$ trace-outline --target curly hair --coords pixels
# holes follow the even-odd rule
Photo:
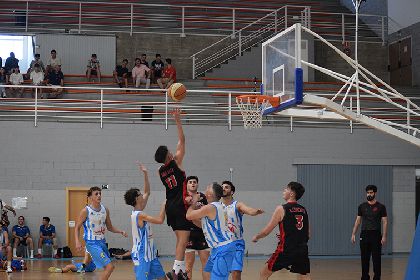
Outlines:
[[[124,199],[126,204],[134,207],[135,206],[137,197],[140,195],[140,190],[136,188],[132,188],[128,190],[127,190],[125,194],[124,195]]]

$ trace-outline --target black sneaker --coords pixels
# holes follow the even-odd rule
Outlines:
[[[123,86],[122,82],[118,83],[119,87],[122,88]]]
[[[176,275],[174,270],[171,271],[166,273],[166,277],[170,280],[174,280],[178,278],[177,275]]]
[[[177,275],[178,278],[176,279],[181,280],[189,280],[187,272],[183,272],[181,269]]]

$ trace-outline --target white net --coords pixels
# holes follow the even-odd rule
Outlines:
[[[236,100],[238,106],[241,112],[243,119],[245,129],[260,128],[262,127],[262,123],[263,111],[269,106],[271,106],[269,100],[259,101],[258,99],[248,98],[244,98],[238,97]]]

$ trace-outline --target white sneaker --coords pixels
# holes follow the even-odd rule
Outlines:
[[[10,268],[12,267],[8,267],[6,271],[7,273],[11,273],[14,271]]]
[[[30,255],[30,259],[34,259],[34,256],[32,255]]]

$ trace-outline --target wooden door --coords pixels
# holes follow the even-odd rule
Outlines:
[[[75,224],[82,209],[84,207],[87,205],[87,191],[90,189],[87,187],[69,187],[66,189],[67,193],[67,218],[66,222],[67,228],[66,233],[67,231],[67,243],[70,248],[72,252],[73,256],[83,256],[85,251],[77,252],[75,246],[75,238],[74,236]],[[80,235],[79,237],[84,246],[83,235],[83,227],[80,231]]]
[[[399,42],[396,42],[389,45],[389,62],[390,80],[390,84],[393,85],[398,85],[399,83],[400,78],[399,59]]]

